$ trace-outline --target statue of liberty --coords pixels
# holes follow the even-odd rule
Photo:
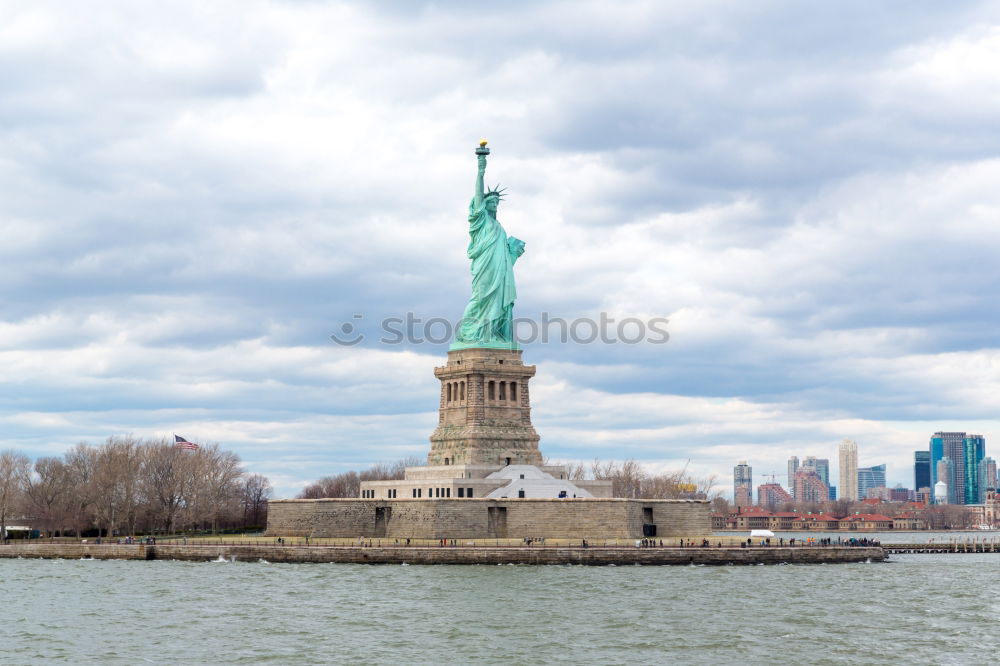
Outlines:
[[[484,347],[515,350],[519,348],[513,336],[513,305],[516,298],[513,265],[524,250],[524,241],[508,236],[496,218],[496,212],[503,193],[500,188],[489,190],[484,189],[484,176],[489,150],[484,139],[477,150],[478,170],[474,196],[469,207],[469,228],[470,240],[467,253],[471,261],[472,293],[450,349]]]

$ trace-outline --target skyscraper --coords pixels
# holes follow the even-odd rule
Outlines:
[[[963,438],[963,456],[961,473],[964,475],[963,494],[958,502],[964,504],[974,504],[980,502],[980,465],[985,455],[985,438],[981,435],[970,434]]]
[[[965,448],[966,432],[935,432],[931,439],[930,445],[932,482],[943,481],[948,485],[949,495],[949,503],[956,504],[965,504]],[[938,470],[937,462],[946,457],[951,460],[950,478],[939,478],[936,474]]]
[[[985,439],[982,435],[968,434],[961,432],[935,432],[930,441],[930,461],[931,483],[943,481],[948,485],[949,495],[949,503],[958,504],[967,504],[976,503],[980,494],[979,467],[985,455]],[[939,468],[938,463],[945,458],[950,459],[949,478],[941,478],[938,474]]]
[[[935,476],[938,480],[935,484],[935,492],[934,490],[935,503],[938,503],[939,492],[939,488],[938,484],[944,484],[947,491],[946,497],[948,504],[953,504],[955,501],[954,486],[948,481],[954,478],[954,466],[951,458],[946,456],[937,461],[935,466],[936,472]]]
[[[947,480],[938,478],[938,463],[944,456],[943,433],[938,432],[931,436],[929,448],[930,460],[930,472],[931,476],[930,483],[934,489],[939,480],[946,482],[947,484]]]
[[[979,466],[979,495],[976,503],[979,504],[985,503],[987,494],[995,490],[997,485],[997,463],[992,457],[984,457]]]
[[[930,459],[930,451],[918,451],[914,451],[914,489],[918,491],[923,488],[931,488]]]
[[[797,502],[824,502],[829,499],[828,486],[824,484],[817,473],[811,469],[803,467],[797,471],[794,478],[795,498]]]
[[[881,465],[857,469],[857,479],[858,493],[861,499],[867,498],[869,488],[882,487],[886,487],[886,464]]]
[[[858,448],[856,442],[845,438],[839,445],[839,478],[838,493],[840,498],[848,500],[858,500]]]
[[[740,461],[734,468],[734,500],[739,505],[739,501],[744,501],[748,504],[752,503],[753,492],[752,485],[752,468],[748,465],[746,461]],[[743,493],[739,492],[740,487],[744,489]]]
[[[799,460],[797,456],[792,456],[788,459],[787,468],[787,476],[788,488],[794,498],[794,481],[795,475],[799,468]]]
[[[818,475],[825,485],[829,486],[829,459],[819,459],[814,456],[807,456],[804,460],[800,469],[805,469],[813,471]]]
[[[783,504],[792,502],[792,496],[780,485],[776,483],[769,483],[758,486],[758,505],[773,509]]]

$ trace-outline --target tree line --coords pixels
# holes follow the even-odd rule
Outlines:
[[[403,479],[406,467],[412,467],[424,464],[420,458],[414,457],[409,457],[390,463],[379,462],[360,472],[349,471],[321,478],[305,486],[296,498],[301,499],[346,498],[356,498],[360,496],[360,483],[364,481],[392,480]]]
[[[718,492],[713,490],[717,480],[717,476],[695,477],[684,469],[655,473],[647,471],[641,464],[630,458],[621,462],[611,460],[606,462],[596,458],[589,466],[579,463],[568,465],[570,479],[591,479],[612,481],[612,496],[616,498],[655,499],[711,499],[718,496]]]
[[[166,439],[138,439],[126,436],[108,438],[102,445],[77,444],[62,456],[40,457],[33,462],[19,450],[0,450],[0,526],[27,525],[49,536],[117,535],[194,530],[246,529],[266,526],[267,501],[274,490],[265,475],[246,473],[238,455],[213,443],[189,451]]]

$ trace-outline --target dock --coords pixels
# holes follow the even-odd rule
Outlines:
[[[882,548],[889,554],[955,554],[978,553],[1000,553],[1000,543],[992,541],[977,541],[957,542],[925,543],[903,543],[881,544]]]

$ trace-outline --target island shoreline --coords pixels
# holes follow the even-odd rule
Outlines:
[[[875,546],[809,546],[793,547],[767,546],[742,548],[726,547],[655,547],[643,548],[612,546],[585,547],[507,546],[312,546],[290,545],[222,545],[66,544],[18,544],[0,546],[0,558],[157,560],[206,561],[217,560],[286,563],[443,564],[525,564],[548,565],[572,564],[601,566],[612,565],[745,565],[768,564],[815,564],[880,562],[888,558],[885,549]]]

